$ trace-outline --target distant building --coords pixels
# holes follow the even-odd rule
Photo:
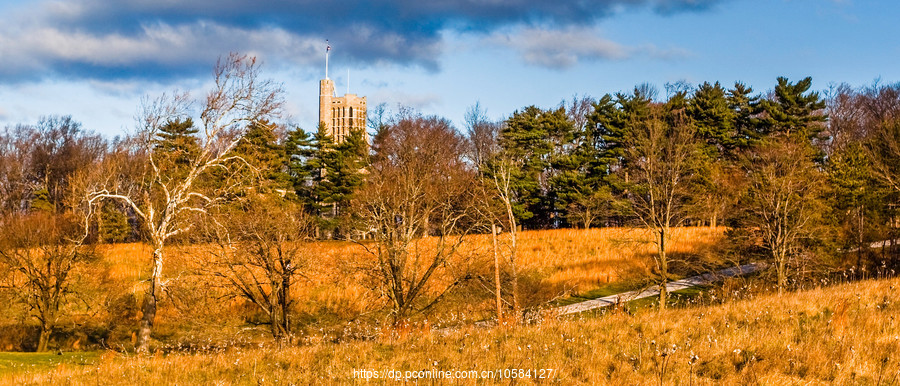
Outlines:
[[[319,122],[324,124],[327,131],[335,143],[342,143],[352,130],[361,130],[367,139],[365,132],[367,107],[366,97],[359,97],[355,94],[349,94],[349,71],[348,75],[348,93],[341,97],[335,96],[335,89],[334,82],[328,78],[328,56],[331,49],[331,44],[327,44],[325,60],[325,78],[320,80],[319,91]]]
[[[319,122],[324,123],[327,131],[336,144],[343,142],[344,138],[350,134],[351,130],[360,130],[365,132],[367,112],[367,101],[366,97],[360,97],[355,94],[346,94],[342,97],[335,97],[334,82],[327,78],[320,80],[319,92],[320,90],[319,103]]]

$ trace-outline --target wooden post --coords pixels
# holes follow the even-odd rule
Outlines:
[[[501,322],[502,318],[502,309],[501,288],[499,268],[499,256],[497,238],[498,231],[496,225],[492,222],[491,228],[494,256],[494,273],[496,298],[497,318],[498,326]]]

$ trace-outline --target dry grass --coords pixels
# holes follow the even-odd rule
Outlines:
[[[233,347],[205,354],[175,354],[137,357],[108,352],[88,366],[67,365],[25,373],[19,372],[0,375],[0,384],[330,384],[367,383],[353,376],[353,370],[487,370],[513,368],[554,369],[552,381],[568,384],[898,384],[900,377],[900,279],[855,283],[780,295],[770,295],[719,305],[659,312],[647,311],[634,316],[616,315],[595,319],[552,321],[516,329],[465,329],[442,335],[427,331],[414,331],[404,336],[383,336],[377,340],[338,344],[321,342],[286,349]],[[472,379],[442,383],[477,384]]]
[[[522,232],[520,242],[521,270],[526,271],[547,272],[541,285],[554,287],[565,286],[576,292],[585,291],[604,284],[647,274],[651,255],[656,253],[656,246],[650,242],[650,236],[646,230],[630,228],[601,228],[586,230],[577,230],[569,229]],[[722,239],[725,228],[692,228],[678,228],[668,249],[671,254],[700,254]]]
[[[525,306],[536,306],[555,298],[588,291],[612,282],[639,281],[649,275],[650,255],[656,252],[646,231],[632,228],[602,228],[586,230],[564,229],[520,232],[518,262]],[[302,305],[300,311],[309,315],[341,309],[341,317],[351,317],[383,306],[384,299],[377,298],[368,283],[364,268],[371,264],[372,258],[361,246],[350,242],[326,241],[309,244],[305,277],[293,292]],[[117,244],[101,246],[100,252],[103,257],[102,270],[98,275],[118,284],[117,289],[127,288],[138,297],[142,295],[145,284],[141,281],[148,273],[150,248],[143,244]],[[492,277],[492,243],[489,235],[469,235],[449,266],[441,269],[435,277],[435,289],[452,282],[461,272],[478,274],[484,277]],[[170,246],[163,276],[172,280],[173,287],[181,285],[185,292],[198,283],[189,279],[207,260],[206,246]],[[674,254],[698,254],[708,250],[722,238],[724,228],[682,228],[677,230],[669,249]],[[470,303],[469,309],[478,309],[482,303],[489,309],[490,294],[476,288],[460,296]],[[501,254],[507,253],[507,235],[500,235]],[[425,239],[420,247],[426,250],[434,241]],[[163,315],[173,310],[161,310]]]
[[[592,290],[609,283],[638,282],[648,276],[649,255],[655,252],[644,231],[619,227],[587,230],[521,231],[519,242],[520,301],[525,307],[541,306],[553,299]],[[264,317],[251,305],[239,298],[227,297],[221,282],[201,274],[209,259],[209,245],[175,245],[167,248],[164,269],[165,292],[159,308],[154,334],[160,345],[188,345],[203,341],[227,341],[248,336],[261,343],[269,340],[266,328],[258,324]],[[371,329],[385,319],[386,300],[374,286],[366,268],[371,267],[372,259],[360,245],[348,242],[325,241],[308,244],[304,276],[292,289],[297,332],[301,334],[327,330],[339,335],[372,335]],[[100,259],[76,273],[78,297],[68,304],[62,325],[69,326],[53,340],[63,350],[88,342],[122,350],[130,347],[140,314],[139,309],[145,289],[151,249],[143,243],[100,245]],[[456,325],[492,317],[492,244],[489,235],[469,235],[450,263],[438,269],[427,299],[461,275],[474,277],[426,315],[417,315],[415,319],[439,325]],[[670,247],[678,254],[702,253],[722,237],[722,229],[682,228]],[[23,338],[31,330],[11,331],[22,323],[19,310],[0,316],[0,349],[20,350],[28,346]],[[424,251],[434,244],[434,239],[426,239],[418,246]],[[507,235],[501,235],[500,242],[505,244]]]

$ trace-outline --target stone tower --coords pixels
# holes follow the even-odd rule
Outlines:
[[[328,55],[330,45],[326,51],[326,68],[325,79],[320,80],[319,89],[319,122],[324,123],[326,130],[336,144],[343,142],[352,130],[361,130],[367,140],[365,132],[367,112],[367,102],[366,97],[360,97],[355,94],[346,93],[343,97],[335,96],[334,82],[328,78]]]
[[[342,97],[338,97],[334,96],[334,82],[328,78],[320,80],[319,121],[325,124],[326,129],[329,134],[336,143],[340,143],[350,134],[351,130],[361,130],[365,132],[367,112],[367,101],[366,97],[360,97],[354,94],[346,94]]]

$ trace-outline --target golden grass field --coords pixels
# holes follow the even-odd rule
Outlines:
[[[547,273],[542,282],[542,286],[559,286],[568,287],[577,292],[588,290],[604,284],[647,273],[647,268],[652,264],[650,258],[656,251],[656,246],[650,242],[650,236],[646,230],[631,228],[599,228],[590,230],[569,229],[522,232],[519,244],[519,251],[521,258],[520,269],[527,272],[534,271]],[[699,254],[707,251],[724,237],[724,228],[691,227],[677,229],[668,250],[670,254]],[[482,245],[491,242],[487,236],[479,236],[472,241],[476,245]]]
[[[545,282],[550,284],[565,283],[580,289],[616,280],[632,267],[645,265],[650,255],[656,250],[645,230],[632,228],[598,228],[589,230],[573,229],[526,231],[519,233],[518,247],[519,269],[525,271],[542,271],[550,273]],[[150,248],[147,244],[132,243],[128,244],[108,244],[100,247],[100,253],[109,266],[108,276],[115,279],[136,280],[146,275],[149,264]],[[326,241],[310,243],[310,258],[315,260],[314,269],[334,270],[340,260],[355,259],[367,259],[362,247],[350,242]],[[723,236],[724,228],[690,227],[677,229],[668,250],[672,253],[698,253],[719,241]],[[467,237],[461,249],[461,258],[486,258],[493,255],[490,235],[473,235]],[[169,253],[177,256],[173,264],[168,264],[167,269],[170,274],[183,268],[184,262],[192,258],[202,258],[202,246],[177,246],[168,248]],[[507,253],[508,234],[499,236],[501,253]]]
[[[603,228],[587,230],[552,230],[520,232],[517,257],[520,304],[527,308],[552,306],[557,301],[577,301],[579,296],[605,286],[605,290],[626,290],[644,284],[650,276],[651,255],[656,251],[645,230],[625,228]],[[203,272],[210,260],[211,245],[173,245],[166,248],[163,281],[165,290],[161,299],[154,328],[155,347],[164,348],[227,344],[237,342],[267,343],[272,340],[259,310],[225,286],[223,281]],[[387,320],[387,300],[381,296],[370,275],[373,259],[360,244],[341,241],[322,241],[305,244],[303,274],[292,287],[294,331],[298,336],[323,335],[333,340],[368,339],[381,333]],[[105,348],[126,351],[132,347],[149,270],[150,246],[140,243],[99,245],[97,259],[72,274],[74,294],[64,307],[51,348],[70,350]],[[493,318],[495,314],[493,295],[493,249],[490,235],[470,235],[465,238],[459,250],[446,265],[439,268],[425,297],[431,297],[461,274],[477,277],[454,291],[426,315],[414,313],[411,322],[441,327],[457,326]],[[0,314],[0,351],[28,350],[34,327],[24,308],[5,308]],[[711,254],[715,245],[723,236],[724,228],[680,228],[670,244],[672,255]],[[506,261],[508,234],[499,236],[505,297],[509,301],[509,267]],[[436,239],[426,238],[419,245],[421,251],[433,246]]]
[[[592,290],[610,283],[639,282],[649,277],[652,255],[656,250],[645,230],[630,228],[600,228],[586,230],[564,229],[519,232],[518,245],[518,268],[523,302],[526,307],[539,306],[553,299]],[[307,260],[303,278],[292,291],[299,301],[300,312],[309,314],[336,313],[335,317],[347,319],[384,306],[384,302],[367,283],[365,273],[372,260],[363,247],[355,243],[338,241],[309,243],[305,256]],[[140,298],[144,288],[140,279],[147,276],[150,250],[146,244],[107,244],[100,248],[103,270],[98,275],[117,283],[116,288],[127,288]],[[472,235],[467,237],[449,265],[439,270],[434,279],[434,287],[440,289],[461,272],[474,272],[485,277],[493,277],[493,249],[490,235]],[[193,245],[168,247],[164,275],[176,290],[180,284],[186,292],[197,282],[191,280],[192,274],[206,262],[205,246]],[[723,237],[724,228],[678,228],[668,249],[672,255],[707,253]],[[478,310],[491,309],[489,292],[476,288],[459,296],[468,304],[461,305],[451,299],[450,312],[465,310],[473,318],[480,318]],[[505,257],[508,252],[508,234],[499,237],[504,272],[509,272]],[[177,311],[164,308],[160,310],[162,323]],[[425,239],[422,243],[427,248],[434,240]]]
[[[204,353],[178,353],[136,356],[109,351],[57,366],[32,367],[31,371],[14,370],[0,371],[0,384],[205,384],[234,385],[281,384],[370,384],[353,370],[399,370],[402,375],[417,375],[406,371],[426,370],[483,372],[498,369],[532,369],[532,377],[539,373],[533,369],[552,369],[548,379],[524,378],[521,383],[714,385],[721,384],[838,384],[897,385],[900,378],[900,278],[851,283],[781,295],[772,294],[723,304],[662,311],[644,310],[634,315],[620,314],[588,319],[546,320],[539,324],[512,328],[483,329],[468,327],[442,335],[430,330],[415,331],[399,336],[383,336],[375,340],[340,343],[319,342],[295,347],[227,347]],[[511,379],[469,379],[437,381],[421,380],[425,384],[515,384]]]

